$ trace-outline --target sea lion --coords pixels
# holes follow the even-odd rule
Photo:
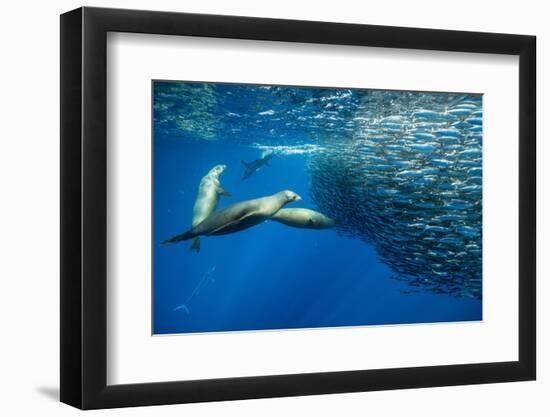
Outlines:
[[[282,208],[271,217],[270,219],[284,224],[291,227],[311,229],[326,229],[334,227],[336,223],[334,220],[316,211],[304,208]]]
[[[214,212],[218,204],[220,196],[230,196],[231,194],[224,190],[221,185],[219,180],[220,176],[226,169],[226,165],[219,164],[212,168],[201,180],[198,189],[197,195],[193,209],[193,214],[192,225],[195,226],[199,224],[211,214]],[[195,237],[189,250],[199,252],[200,250],[200,237]]]
[[[199,224],[193,227],[189,230],[183,233],[170,238],[162,243],[174,243],[203,235],[220,235],[232,233],[247,229],[260,223],[269,218],[289,202],[300,201],[301,197],[297,194],[291,191],[285,190],[270,196],[251,200],[243,201],[224,208],[212,214]]]
[[[250,162],[241,161],[241,164],[245,167],[245,171],[243,175],[242,180],[244,180],[250,177],[264,166],[270,166],[269,163],[270,159],[275,155],[273,153],[269,153],[263,157]]]

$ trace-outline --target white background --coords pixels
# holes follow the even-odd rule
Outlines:
[[[509,361],[517,359],[518,177],[518,58],[512,56],[395,50],[371,48],[261,42],[257,41],[200,39],[130,34],[111,34],[108,39],[108,243],[108,384],[117,384],[312,372]],[[483,93],[484,124],[483,151],[483,322],[343,328],[261,332],[240,332],[162,337],[151,337],[150,309],[151,291],[151,186],[150,79],[221,80],[235,82],[364,87]],[[507,239],[502,239],[503,224],[510,229]]]
[[[59,194],[58,143],[59,91],[58,14],[82,4],[72,1],[59,1],[54,4],[35,2],[10,3],[3,8],[1,31],[2,52],[1,81],[2,148],[0,165],[3,197],[1,208],[2,254],[1,275],[4,285],[0,304],[2,339],[0,359],[2,399],[0,409],[5,415],[72,415],[78,412],[55,401],[58,391],[58,350]],[[356,1],[320,2],[281,1],[276,2],[204,0],[194,2],[133,0],[116,2],[89,1],[86,5],[228,14],[410,26],[534,34],[538,36],[538,67],[539,171],[539,327],[539,377],[537,382],[336,395],[283,399],[261,400],[104,411],[93,413],[101,415],[181,415],[204,416],[223,415],[236,416],[317,414],[376,415],[462,416],[466,414],[485,415],[547,415],[550,367],[548,358],[550,330],[546,322],[550,315],[550,308],[541,301],[549,297],[548,273],[548,221],[540,218],[540,214],[549,210],[548,191],[543,194],[543,186],[548,178],[548,167],[541,164],[550,157],[547,145],[540,140],[549,132],[542,117],[549,84],[540,78],[548,62],[550,32],[542,2],[484,2],[463,0],[459,2],[424,1],[360,2]]]

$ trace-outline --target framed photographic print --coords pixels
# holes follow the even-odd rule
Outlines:
[[[83,8],[61,15],[61,258],[61,401],[85,409],[531,380],[536,374],[535,327],[535,38],[530,36],[126,10]]]

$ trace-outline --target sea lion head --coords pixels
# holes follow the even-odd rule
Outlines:
[[[213,175],[218,176],[222,174],[225,170],[227,165],[221,164],[214,166],[209,172],[208,175]]]
[[[288,190],[285,190],[280,193],[281,194],[282,194],[285,198],[287,202],[301,201],[302,199],[299,195],[292,191]]]

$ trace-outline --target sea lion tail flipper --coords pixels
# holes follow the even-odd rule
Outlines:
[[[191,230],[188,231],[178,235],[176,235],[162,242],[163,245],[174,243],[176,243],[184,240],[188,240],[196,236],[191,232]]]
[[[200,252],[200,239],[199,237],[195,237],[192,241],[192,245],[190,246],[189,251]]]
[[[220,188],[219,193],[222,196],[227,197],[231,197],[232,195],[231,193],[222,188]]]

